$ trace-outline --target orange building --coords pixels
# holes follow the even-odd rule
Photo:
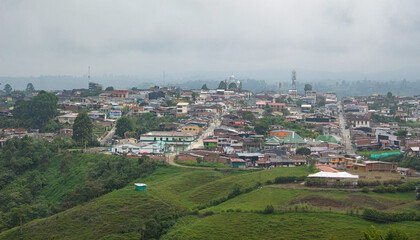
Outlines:
[[[113,97],[123,98],[127,98],[128,96],[128,90],[114,90],[113,93]]]
[[[272,130],[274,131],[270,131],[270,137],[275,137],[273,136],[280,137],[288,137],[289,135],[294,133],[294,131],[286,130]]]

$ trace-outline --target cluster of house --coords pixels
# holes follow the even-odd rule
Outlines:
[[[195,161],[198,157],[205,161],[226,163],[235,168],[243,168],[247,167],[258,168],[287,167],[307,165],[309,156],[319,164],[345,170],[372,171],[398,171],[395,165],[379,162],[363,161],[354,157],[344,157],[345,151],[342,142],[339,124],[337,120],[340,112],[335,92],[319,93],[309,90],[300,96],[295,89],[285,93],[278,91],[270,91],[255,93],[241,89],[241,84],[233,75],[223,83],[227,86],[223,89],[184,90],[176,87],[154,87],[147,89],[117,90],[101,91],[99,95],[91,96],[85,93],[94,92],[99,88],[99,84],[89,83],[89,89],[62,90],[56,93],[59,98],[59,103],[63,108],[56,121],[68,126],[60,131],[61,136],[72,136],[71,126],[81,110],[87,110],[92,121],[106,130],[111,129],[117,119],[125,114],[132,116],[147,113],[154,113],[157,117],[170,116],[183,117],[176,122],[164,124],[161,131],[149,131],[136,138],[124,138],[113,144],[109,151],[116,154],[122,153],[139,154],[164,154],[168,152],[179,152],[178,161]],[[397,117],[404,121],[420,121],[419,96],[410,98],[404,97],[393,97],[393,109],[380,105],[387,101],[384,96],[374,95],[367,97],[346,97],[342,99],[342,110],[350,130],[352,144],[358,150],[393,149],[402,150],[411,154],[419,154],[420,142],[420,129],[402,127],[396,122],[378,123],[373,117]],[[271,125],[265,133],[255,130],[253,123],[243,118],[243,112],[251,113],[257,120],[265,116],[283,116],[286,121],[312,126],[311,131],[321,133],[312,138],[304,137],[292,130],[280,125]],[[26,135],[18,129],[13,134],[8,130],[2,130],[2,136]],[[310,156],[297,154],[296,150],[304,147],[310,149]],[[202,138],[203,145],[194,149],[190,145]],[[401,130],[407,130],[408,134],[404,137],[395,133]],[[207,131],[211,126],[212,132]]]
[[[396,149],[411,152],[415,154],[418,152],[416,147],[420,147],[420,128],[412,128],[408,126],[403,126],[398,122],[387,121],[389,119],[399,119],[400,122],[418,122],[420,119],[420,97],[393,97],[393,108],[380,106],[387,105],[383,102],[389,101],[386,96],[380,96],[376,94],[368,97],[346,97],[342,99],[344,113],[347,121],[347,126],[350,130],[351,134],[351,140],[354,146],[358,150],[383,150]],[[402,135],[398,134],[403,131],[407,132]]]

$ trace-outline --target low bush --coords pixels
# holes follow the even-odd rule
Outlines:
[[[363,212],[362,217],[367,220],[378,222],[390,222],[411,221],[420,221],[420,213],[414,212],[403,212],[399,213],[389,212],[384,212],[374,209],[365,208]]]
[[[369,188],[366,186],[362,188],[362,192],[365,193],[369,193],[370,189],[369,191]]]
[[[210,216],[214,214],[213,211],[207,211],[202,214],[205,216]]]
[[[413,181],[408,181],[408,182],[398,185],[397,190],[399,192],[405,192],[414,191],[416,188],[416,183]]]
[[[272,214],[274,211],[274,207],[271,205],[267,205],[263,212],[265,214]]]
[[[391,185],[386,186],[388,187],[386,188],[387,192],[391,193],[395,193],[396,191],[396,187],[395,186],[390,184]]]
[[[387,190],[385,186],[381,185],[377,186],[376,186],[373,191],[377,193],[383,193],[387,192]]]

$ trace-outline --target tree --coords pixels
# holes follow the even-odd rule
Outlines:
[[[367,231],[362,232],[363,234],[363,240],[408,240],[409,238],[406,233],[398,229],[393,227],[389,228],[387,233],[384,237],[383,233],[372,226],[371,226],[367,228]]]
[[[408,131],[404,129],[399,129],[396,134],[396,136],[402,137],[406,137],[408,133]]]
[[[6,84],[4,87],[4,91],[8,94],[10,94],[12,92],[12,88],[10,84]]]
[[[13,113],[14,117],[19,120],[23,123],[28,127],[35,128],[40,128],[48,122],[58,114],[57,107],[58,98],[55,94],[42,91],[36,96],[29,101],[19,100],[15,102]]]
[[[32,83],[28,83],[26,88],[26,92],[31,92],[35,91],[35,89]]]
[[[267,104],[265,105],[267,106],[265,106],[263,115],[265,116],[269,116],[274,110],[275,109]]]
[[[114,91],[114,87],[110,86],[106,88],[105,91]]]
[[[202,88],[200,89],[205,90],[209,90],[209,89],[206,84],[203,84]]]
[[[325,106],[326,102],[326,98],[322,96],[317,96],[316,99],[316,107],[321,107]]]
[[[252,112],[248,111],[244,111],[246,112],[242,112],[242,119],[246,120],[247,121],[254,122],[256,119],[255,115]]]
[[[233,82],[229,84],[228,89],[236,89],[237,87],[236,83]]]
[[[311,150],[309,148],[303,147],[302,148],[298,148],[296,151],[296,154],[301,155],[309,155],[311,154]]]
[[[76,118],[73,125],[73,139],[82,146],[85,146],[90,143],[93,139],[93,125],[86,111],[82,111],[84,112],[79,113]]]
[[[197,156],[196,161],[199,165],[203,160],[203,158],[201,157],[198,157]]]
[[[305,93],[307,91],[312,91],[312,85],[310,84],[305,84],[304,89]]]
[[[394,96],[393,95],[392,92],[388,92],[387,94],[387,98],[390,99]]]
[[[17,207],[13,208],[10,210],[10,214],[12,222],[14,222],[14,225],[18,225],[16,224],[17,222],[20,226],[20,233],[22,234],[23,229],[23,225],[26,221],[30,219],[31,209],[29,205],[25,204],[24,204]]]
[[[227,90],[227,85],[226,81],[221,81],[219,84],[218,89],[222,89]]]
[[[259,123],[255,125],[254,129],[256,133],[261,135],[265,135],[266,133],[269,129],[268,125],[265,123]]]
[[[121,137],[124,137],[125,132],[129,132],[134,130],[134,125],[133,120],[127,117],[122,117],[118,119],[116,125],[116,134]]]
[[[197,98],[198,96],[199,98],[199,94],[195,92],[193,92],[192,95],[192,100],[195,102]]]
[[[68,175],[70,171],[71,157],[72,156],[68,153],[67,153],[61,158],[60,165],[60,173],[64,175],[65,183],[67,183]]]
[[[419,181],[416,188],[416,200],[420,200],[420,181]]]

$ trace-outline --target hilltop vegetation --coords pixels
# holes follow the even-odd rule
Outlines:
[[[65,150],[71,144],[71,140],[54,140],[52,144],[46,141],[34,142],[30,137],[8,140],[0,152],[0,231],[16,226],[34,219],[48,216],[73,207],[112,191],[123,187],[136,178],[147,175],[152,172],[158,167],[159,163],[135,159],[130,159],[125,156],[99,155],[82,154]]]
[[[420,205],[415,199],[415,192],[389,194],[365,193],[351,193],[340,191],[315,191],[284,189],[279,189],[272,185],[260,188],[260,183],[270,181],[282,176],[306,176],[310,171],[308,167],[285,168],[276,168],[262,171],[223,169],[216,171],[212,169],[192,169],[175,167],[163,164],[150,174],[141,176],[124,187],[49,217],[31,222],[23,226],[21,234],[19,227],[0,233],[0,239],[13,239],[21,237],[25,239],[74,239],[76,231],[78,239],[239,239],[266,239],[282,237],[286,239],[297,237],[301,239],[323,239],[335,236],[341,239],[356,239],[362,237],[361,233],[371,224],[381,230],[386,230],[390,225],[380,224],[362,219],[363,208],[374,208],[382,211],[419,211]],[[420,222],[399,222],[391,224],[406,232],[412,237],[420,234]],[[142,182],[147,184],[147,191],[134,191],[133,182]],[[51,189],[45,188],[45,195],[50,199],[59,198]],[[268,205],[273,207],[271,211],[266,211]],[[350,215],[349,208],[355,211]],[[356,205],[359,209],[356,213]]]

